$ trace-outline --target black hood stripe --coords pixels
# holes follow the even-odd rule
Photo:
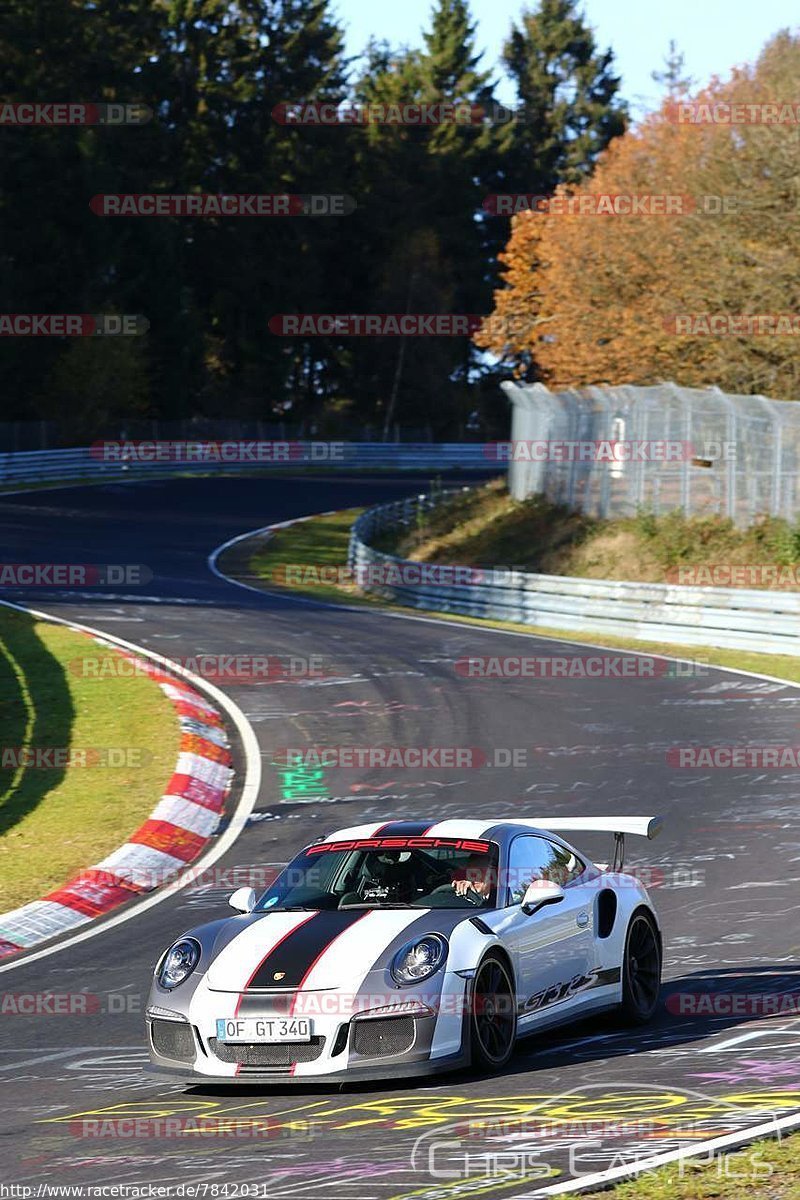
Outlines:
[[[247,988],[297,988],[323,953],[333,941],[365,915],[364,910],[324,910],[315,913],[281,940],[264,958],[247,984]]]
[[[378,827],[371,837],[388,835],[393,836],[425,836],[429,830],[438,822],[422,821],[390,821]]]

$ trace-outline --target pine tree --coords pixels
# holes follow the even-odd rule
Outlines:
[[[692,77],[683,74],[685,63],[685,56],[678,48],[675,39],[670,39],[668,52],[664,59],[664,70],[651,72],[651,78],[666,89],[668,96],[672,99],[688,93],[695,81]]]
[[[515,84],[521,115],[508,126],[507,152],[502,169],[510,190],[548,194],[560,183],[578,183],[612,139],[625,131],[625,106],[615,98],[621,81],[613,72],[613,52],[599,52],[593,34],[577,10],[577,0],[540,0],[539,9],[523,13],[520,26],[513,26],[503,50],[503,60]]]

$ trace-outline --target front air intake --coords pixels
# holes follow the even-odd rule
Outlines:
[[[353,1021],[352,1049],[357,1054],[367,1057],[377,1057],[400,1054],[409,1050],[414,1043],[415,1037],[415,1021],[413,1017],[403,1016],[357,1020]]]
[[[169,1020],[153,1019],[151,1023],[151,1037],[154,1050],[161,1056],[180,1062],[193,1062],[196,1054],[196,1046],[191,1026],[183,1022]]]

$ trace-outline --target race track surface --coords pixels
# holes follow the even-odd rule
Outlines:
[[[727,1016],[679,1014],[681,994],[766,996],[800,990],[797,908],[800,862],[796,817],[798,771],[674,768],[665,757],[673,746],[797,745],[800,690],[719,670],[636,679],[472,680],[458,675],[453,664],[465,655],[585,656],[579,645],[365,611],[344,611],[241,590],[210,574],[205,559],[217,545],[244,531],[311,512],[394,499],[421,489],[417,481],[381,479],[208,479],[69,489],[0,498],[0,541],[5,562],[141,563],[154,573],[145,587],[81,592],[6,591],[3,597],[73,619],[170,656],[261,653],[323,657],[326,678],[223,685],[250,720],[263,753],[264,781],[254,817],[231,851],[212,868],[220,874],[81,944],[2,974],[0,993],[88,992],[99,997],[101,1011],[90,1016],[5,1015],[0,1026],[0,1178],[7,1183],[258,1183],[260,1196],[381,1200],[397,1197],[518,1196],[557,1183],[800,1109],[800,1018],[758,1012]],[[184,928],[224,914],[231,868],[283,863],[312,835],[362,821],[422,817],[525,817],[549,814],[663,813],[666,832],[652,845],[629,841],[629,862],[651,870],[666,939],[665,1004],[653,1026],[626,1033],[599,1019],[521,1044],[509,1070],[494,1079],[462,1075],[396,1085],[189,1091],[147,1076],[142,1016],[155,958]],[[443,771],[327,771],[327,803],[292,798],[270,758],[276,746],[335,744],[343,738],[357,745],[460,746],[527,751],[527,766]],[[199,1116],[269,1118],[269,1136],[86,1136],[85,1118]],[[501,1143],[464,1123],[506,1120]],[[486,1175],[499,1148],[507,1152],[502,1181]],[[585,840],[587,852],[605,861],[609,847],[598,838]]]

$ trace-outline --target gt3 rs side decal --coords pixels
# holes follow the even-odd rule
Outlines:
[[[542,1009],[572,998],[580,992],[618,983],[621,977],[621,970],[617,968],[602,969],[594,968],[584,975],[578,975],[565,982],[551,985],[532,995],[517,1005],[520,1016],[527,1016]]]

